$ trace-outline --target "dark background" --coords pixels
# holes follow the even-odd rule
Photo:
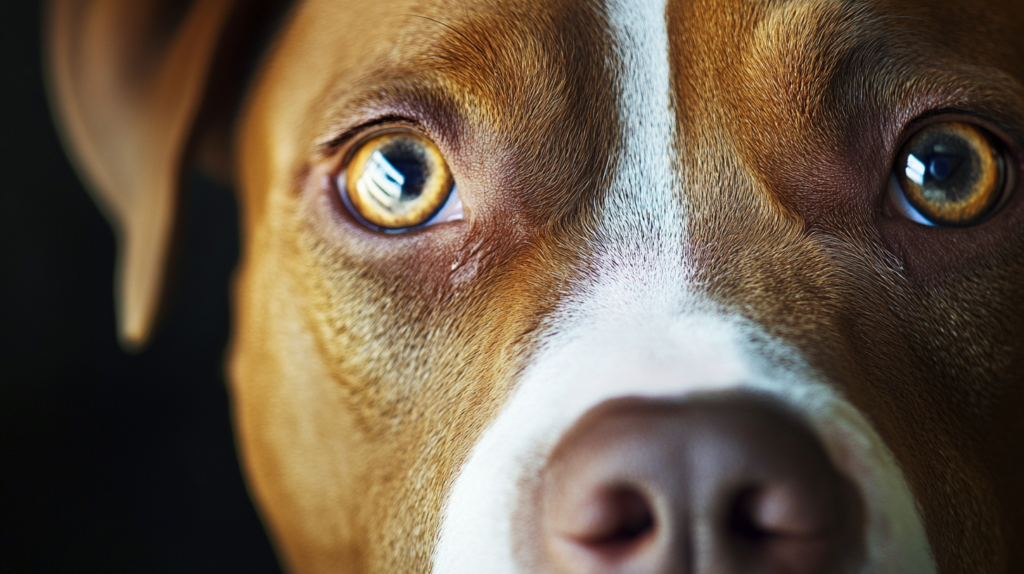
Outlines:
[[[228,279],[239,254],[235,205],[231,192],[195,175],[189,185],[181,269],[170,313],[150,346],[139,355],[125,355],[116,342],[112,291],[115,237],[94,206],[65,157],[49,114],[42,80],[39,2],[5,0],[0,11],[0,108],[3,116],[0,148],[0,426],[0,572],[276,572],[278,565],[245,489],[235,452],[223,372],[223,355],[228,333]]]

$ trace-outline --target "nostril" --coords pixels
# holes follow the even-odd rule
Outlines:
[[[860,562],[861,524],[858,493],[836,470],[816,437],[797,418],[770,403],[731,397],[727,400],[690,401],[681,405],[635,401],[612,403],[587,415],[565,435],[553,451],[521,511],[524,518],[517,542],[520,559],[532,571],[583,573],[588,572],[787,572],[795,574],[818,574],[846,569]]]
[[[636,489],[628,486],[606,488],[583,505],[563,535],[589,547],[622,548],[640,540],[654,530],[654,516],[650,505],[644,495]]]
[[[789,537],[802,538],[813,537],[825,534],[831,523],[827,510],[828,506],[813,504],[811,499],[791,485],[769,485],[742,489],[735,498],[729,511],[729,528],[736,535],[743,538],[754,539],[769,537]]]
[[[640,488],[612,480],[593,483],[582,488],[575,488],[569,493],[564,492],[545,502],[546,512],[544,528],[547,566],[530,567],[530,570],[568,572],[615,572],[625,565],[648,553],[657,538],[654,506]]]
[[[728,510],[726,530],[723,538],[731,552],[752,557],[754,563],[770,572],[813,573],[831,571],[830,563],[834,564],[849,541],[844,544],[844,532],[837,532],[837,513],[841,513],[842,501],[814,488],[799,488],[790,484],[770,484],[743,489],[734,498]]]

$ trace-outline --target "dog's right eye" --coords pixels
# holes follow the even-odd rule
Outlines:
[[[357,218],[372,227],[390,231],[406,230],[426,224],[447,213],[443,220],[461,219],[461,204],[454,189],[454,180],[442,155],[434,144],[419,134],[406,130],[392,130],[370,136],[357,144],[350,153],[346,168],[341,180],[343,184],[342,194],[348,206]]]

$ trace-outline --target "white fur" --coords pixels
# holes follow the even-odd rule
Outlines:
[[[518,572],[512,553],[511,522],[521,477],[536,475],[560,437],[584,412],[608,399],[625,396],[664,397],[679,401],[694,395],[741,389],[770,394],[801,415],[822,441],[838,469],[857,484],[865,503],[867,564],[864,573],[935,573],[923,527],[908,487],[890,452],[862,414],[828,387],[812,380],[812,375],[792,351],[772,341],[757,328],[737,319],[705,314],[675,315],[663,309],[651,309],[650,314],[637,313],[632,320],[608,322],[597,320],[548,348],[521,381],[519,389],[478,443],[461,472],[450,495],[435,558],[435,573]],[[601,298],[589,311],[600,317],[613,300]],[[607,285],[603,295],[615,297],[631,290],[620,285]]]
[[[891,453],[861,413],[813,376],[794,351],[773,341],[756,326],[717,311],[715,306],[698,298],[688,285],[691,273],[686,254],[684,207],[673,160],[675,156],[664,1],[613,0],[609,6],[619,86],[619,111],[625,135],[623,149],[595,241],[595,254],[584,281],[565,297],[547,327],[548,336],[508,402],[476,444],[449,494],[433,559],[436,574],[513,573],[520,571],[513,556],[512,521],[523,477],[535,476],[562,435],[588,410],[608,399],[626,396],[664,397],[682,401],[688,396],[742,388],[770,394],[800,414],[821,439],[840,471],[855,481],[866,500],[868,573],[935,573],[921,521],[906,483]]]

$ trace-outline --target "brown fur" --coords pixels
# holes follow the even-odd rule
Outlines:
[[[317,63],[276,56],[270,62],[249,107],[241,136],[242,164],[271,167],[265,173],[244,175],[244,187],[263,191],[247,197],[247,236],[266,238],[247,251],[241,277],[234,376],[243,446],[255,489],[295,569],[326,569],[333,553],[340,564],[359,562],[368,571],[390,572],[426,569],[447,487],[482,426],[493,416],[534,344],[532,334],[552,308],[581,254],[579,239],[614,145],[615,130],[609,78],[602,76],[600,44],[600,15],[589,8],[555,4],[512,7],[484,5],[443,15],[424,6],[389,6],[382,15],[346,7],[344,18],[323,14],[329,7],[311,2],[297,10],[277,54],[339,53],[330,71],[309,69]],[[322,185],[326,174],[336,174],[345,147],[336,141],[373,114],[401,115],[422,123],[445,153],[471,212],[469,225],[384,238],[362,228],[344,212],[334,189]],[[296,383],[291,360],[319,366],[306,383],[332,395],[337,409],[318,409],[333,427],[341,419],[349,429],[334,438],[349,455],[338,458],[352,490],[341,495],[339,513],[319,498],[338,488],[303,462],[281,470],[280,461],[295,443],[281,416],[268,413],[262,392],[285,393]],[[314,532],[328,529],[315,516],[337,525],[340,537],[317,544]],[[307,342],[301,350],[277,325],[291,321]],[[266,113],[286,100],[295,117]],[[308,407],[294,405],[296,414],[308,416]],[[380,30],[368,29],[366,22],[380,21]],[[367,40],[352,47],[353,35]],[[314,458],[325,457],[317,443]]]
[[[1017,358],[1024,354],[1024,218],[1020,190],[998,218],[965,231],[925,228],[885,211],[882,191],[908,122],[925,111],[946,109],[981,115],[1016,139],[1019,166],[1024,120],[1024,45],[1010,31],[1024,19],[1022,6],[929,5],[925,12],[908,6],[802,1],[771,6],[737,5],[733,11],[689,1],[669,16],[684,33],[674,34],[673,62],[689,64],[674,73],[686,150],[701,150],[683,154],[692,209],[690,224],[706,286],[716,298],[804,350],[875,423],[906,472],[923,511],[932,548],[943,572],[1008,572],[1024,568],[1018,542],[1024,538],[1024,500],[1018,486],[997,477],[982,452],[987,444],[1012,443],[1024,453],[1024,437],[985,423],[1024,380]]]
[[[603,8],[575,2],[338,2],[309,0],[297,4],[274,41],[239,118],[236,142],[244,253],[236,279],[235,328],[229,363],[239,441],[252,488],[287,565],[295,571],[421,572],[428,570],[443,503],[459,465],[514,386],[559,301],[587,272],[605,187],[619,160],[623,126],[616,114],[616,79]],[[887,174],[913,119],[935,110],[975,115],[1011,140],[1018,173],[1024,168],[1024,4],[1011,0],[976,2],[670,1],[667,13],[679,155],[697,283],[722,308],[740,313],[796,347],[870,418],[897,457],[919,503],[940,572],[1024,572],[1024,474],[1019,455],[1024,448],[1024,190],[1022,179],[999,215],[974,229],[923,228],[892,212],[885,198]],[[345,151],[367,121],[413,122],[432,137],[449,161],[469,215],[466,222],[386,237],[363,228],[343,209],[332,182]]]

